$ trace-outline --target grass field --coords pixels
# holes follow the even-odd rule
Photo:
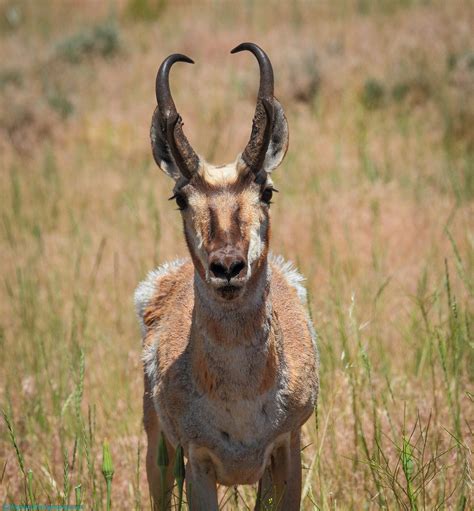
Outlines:
[[[256,41],[269,53],[275,68],[276,94],[286,109],[290,128],[290,150],[274,178],[279,193],[272,208],[273,250],[294,261],[307,277],[311,312],[318,332],[321,357],[321,390],[318,411],[304,428],[303,510],[442,509],[468,510],[474,508],[472,464],[474,417],[474,64],[473,3],[468,0],[370,0],[323,2],[173,2],[166,0],[89,1],[3,0],[0,4],[0,408],[0,503],[85,504],[85,509],[106,509],[106,485],[101,473],[103,441],[109,442],[115,471],[112,484],[113,509],[150,509],[144,463],[145,441],[141,422],[142,374],[139,331],[132,302],[133,289],[150,268],[185,252],[179,214],[168,200],[173,183],[153,164],[148,133],[155,102],[154,79],[159,62],[170,53],[183,52],[196,60],[196,66],[176,66],[172,75],[173,93],[191,143],[206,159],[216,162],[232,161],[248,140],[258,84],[257,66],[251,55],[229,56],[230,49],[244,40]],[[222,489],[223,509],[249,509],[255,488]]]

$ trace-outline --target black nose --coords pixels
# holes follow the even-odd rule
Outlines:
[[[229,281],[234,277],[236,277],[245,267],[245,262],[241,259],[231,261],[227,261],[225,257],[222,260],[216,261],[211,262],[210,266],[210,270],[216,278],[225,279]]]

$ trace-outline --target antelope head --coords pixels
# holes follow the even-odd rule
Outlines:
[[[260,84],[251,135],[246,147],[233,163],[220,166],[211,165],[194,151],[183,132],[181,116],[177,112],[169,87],[169,72],[172,65],[177,62],[194,63],[189,57],[181,54],[174,54],[165,59],[159,68],[156,80],[156,94],[158,105],[152,117],[151,139],[154,158],[159,167],[175,181],[173,197],[182,215],[185,237],[196,271],[203,283],[218,300],[229,301],[245,296],[246,292],[253,287],[266,267],[270,229],[269,209],[274,189],[270,174],[282,161],[288,146],[288,124],[282,107],[274,96],[274,80],[271,62],[263,50],[253,43],[243,43],[233,49],[231,53],[247,50],[255,54],[260,70]]]

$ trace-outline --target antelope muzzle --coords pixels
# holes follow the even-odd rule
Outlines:
[[[243,251],[236,247],[229,245],[213,251],[209,254],[209,276],[210,282],[220,296],[228,301],[239,296],[247,279],[247,262]]]

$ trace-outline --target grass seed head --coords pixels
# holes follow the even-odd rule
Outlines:
[[[103,444],[103,453],[102,474],[106,480],[111,480],[114,474],[114,470],[109,444],[106,440]]]

